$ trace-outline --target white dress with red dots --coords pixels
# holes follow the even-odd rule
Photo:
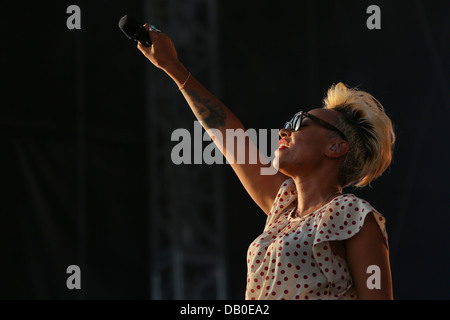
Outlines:
[[[290,179],[283,183],[267,218],[264,232],[253,241],[249,247],[247,256],[248,270],[248,280],[245,298],[249,300],[254,299],[356,299],[356,293],[346,261],[331,250],[329,241],[345,240],[355,235],[362,228],[364,220],[368,213],[372,212],[379,226],[387,244],[387,235],[385,227],[385,218],[368,203],[352,194],[340,195],[316,211],[302,217],[296,217],[292,215],[296,208],[297,197],[295,183]]]

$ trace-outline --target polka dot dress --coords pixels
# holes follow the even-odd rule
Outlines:
[[[329,241],[345,240],[353,236],[362,228],[366,215],[372,211],[387,244],[387,234],[385,228],[385,219],[367,202],[351,194],[340,195],[316,211],[304,217],[294,217],[297,197],[294,181],[290,178],[282,184],[267,219],[264,232],[251,243],[247,253],[248,273],[247,285],[245,298],[249,300],[260,299],[356,299],[356,292],[352,285],[352,279],[346,261],[331,250]]]

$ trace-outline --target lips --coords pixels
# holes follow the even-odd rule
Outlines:
[[[279,142],[279,148],[280,150],[282,149],[287,148],[289,147],[289,143],[285,140],[284,139],[280,139]]]

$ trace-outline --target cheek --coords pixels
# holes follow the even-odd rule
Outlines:
[[[292,148],[285,151],[290,151],[281,154],[280,165],[307,166],[311,164],[315,164],[323,157],[322,146],[321,142],[316,139],[312,139],[307,142],[298,143],[292,146]]]
[[[304,132],[302,136],[298,135],[297,137],[294,136],[290,147],[286,149],[280,150],[277,149],[274,154],[273,164],[278,166],[279,170],[285,174],[289,172],[294,171],[300,167],[308,167],[313,166],[319,163],[321,158],[323,158],[323,141],[318,133],[308,132]]]
[[[306,132],[302,137],[295,141],[294,150],[295,148],[296,153],[302,156],[307,157],[311,157],[321,156],[323,152],[324,148],[324,144],[327,142],[323,135],[321,131],[311,131]]]

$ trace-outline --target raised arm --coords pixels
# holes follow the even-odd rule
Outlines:
[[[199,82],[195,78],[179,60],[177,56],[176,50],[170,38],[166,34],[150,31],[150,35],[153,45],[148,48],[138,43],[139,50],[157,67],[164,71],[177,84],[194,114],[206,130],[213,129],[219,130],[223,138],[222,141],[217,141],[213,135],[212,137],[217,146],[227,159],[243,185],[252,198],[266,214],[268,213],[281,183],[288,178],[279,172],[273,175],[261,175],[260,170],[263,166],[259,160],[256,164],[251,164],[246,161],[243,163],[237,163],[237,151],[238,145],[233,142],[233,147],[227,147],[227,129],[237,130],[238,129],[245,131],[244,127],[239,119],[220,101]],[[245,142],[245,146],[239,146],[245,149],[246,156],[251,152],[256,152],[251,140],[246,137]],[[143,26],[149,30],[149,24]]]

